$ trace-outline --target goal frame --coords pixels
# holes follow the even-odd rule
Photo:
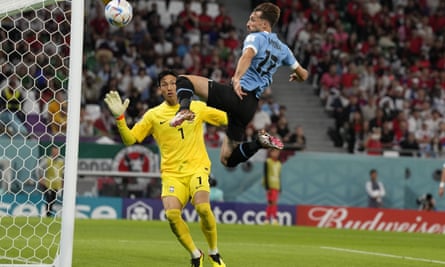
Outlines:
[[[72,267],[75,214],[75,204],[77,181],[78,150],[79,144],[79,122],[80,116],[81,94],[82,57],[83,51],[84,6],[85,6],[84,0],[70,0],[71,4],[70,39],[69,67],[68,100],[69,100],[68,111],[66,137],[65,166],[62,209],[61,226],[61,234],[58,252],[53,263],[49,264],[0,264],[0,267],[27,267],[31,266],[38,267]],[[11,1],[3,2],[4,8],[0,15],[8,13],[11,14],[25,10],[30,7],[42,6],[53,3],[59,2],[61,0],[23,0],[21,1]]]
[[[82,63],[84,31],[84,0],[79,1],[71,0],[71,25],[69,72],[68,97],[70,103],[68,106],[68,112],[66,140],[65,165],[65,173],[63,190],[64,192],[62,215],[60,250],[59,258],[56,257],[55,267],[72,267],[72,261],[74,234],[75,212],[75,203],[77,184],[77,170],[78,160],[80,108],[81,104],[82,72]]]

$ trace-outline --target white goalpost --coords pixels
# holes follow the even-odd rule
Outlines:
[[[2,0],[0,4],[0,266],[15,266],[68,267],[72,266],[73,245],[79,136],[79,126],[81,95],[81,81],[84,11],[84,0]],[[59,151],[59,157],[52,156],[53,151]]]

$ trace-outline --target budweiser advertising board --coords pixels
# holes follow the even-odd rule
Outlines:
[[[438,233],[442,234],[445,233],[445,212],[430,212],[411,210],[383,209],[359,208],[345,207],[321,206],[297,205],[297,225],[308,226],[313,226],[321,228],[335,228],[348,229],[367,230],[384,231],[407,232]]]

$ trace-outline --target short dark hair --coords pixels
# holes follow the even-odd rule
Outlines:
[[[178,77],[177,71],[176,73],[174,70],[168,69],[166,70],[161,71],[158,75],[157,81],[157,85],[160,86],[160,82],[162,78],[168,75],[172,75],[173,76]]]
[[[370,174],[377,173],[377,170],[375,169],[371,169],[370,172]]]
[[[272,3],[266,2],[257,6],[254,10],[254,13],[258,11],[262,12],[260,18],[265,20],[269,22],[272,28],[278,21],[280,16],[281,11],[279,7]]]

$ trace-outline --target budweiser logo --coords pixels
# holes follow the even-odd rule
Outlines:
[[[407,211],[399,211],[367,209],[336,207],[310,207],[307,212],[308,219],[310,220],[309,224],[314,225],[321,228],[339,228],[348,229],[369,230],[386,231],[409,232],[438,233],[445,233],[445,226],[442,214],[442,220],[439,218],[434,219],[433,213],[428,213],[432,216],[422,216],[422,214],[411,211],[410,215],[399,216],[399,214]]]

